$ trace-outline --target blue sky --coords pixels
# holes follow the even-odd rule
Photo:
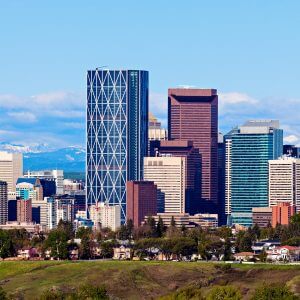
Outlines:
[[[150,71],[150,108],[166,124],[167,88],[181,85],[217,88],[220,94],[219,127],[224,132],[250,118],[275,118],[280,120],[285,133],[285,141],[300,144],[300,92],[299,88],[300,68],[300,1],[150,1],[37,1],[0,0],[0,141],[30,145],[45,143],[52,147],[62,147],[70,145],[84,145],[85,96],[86,70],[100,66],[112,68],[138,68]]]

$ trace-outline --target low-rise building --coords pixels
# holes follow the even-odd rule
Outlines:
[[[241,253],[237,253],[233,255],[235,259],[235,260],[240,261],[248,261],[252,259],[253,259],[255,254],[252,252],[239,252]]]
[[[283,246],[275,247],[271,249],[266,251],[268,260],[277,261],[290,261],[288,262],[295,261],[299,261],[300,259],[300,247],[290,246],[287,245]]]
[[[127,260],[131,259],[131,257],[132,249],[123,245],[119,246],[121,247],[117,247],[113,248],[114,252],[113,259],[118,260]]]
[[[257,208],[252,208],[252,221],[253,225],[257,225],[261,228],[265,228],[271,225],[272,221],[272,208],[268,207],[255,207]]]

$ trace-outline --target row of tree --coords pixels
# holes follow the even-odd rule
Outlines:
[[[81,228],[75,233],[71,223],[60,221],[56,229],[52,230],[46,235],[40,233],[31,237],[26,230],[0,230],[0,257],[5,258],[17,255],[18,250],[30,246],[38,248],[44,256],[47,251],[54,259],[68,259],[72,250],[76,249],[79,253],[79,258],[84,259],[89,259],[95,257],[95,247],[101,248],[101,257],[108,258],[113,256],[113,247],[118,246],[120,239],[130,245],[134,245],[132,249],[137,256],[152,255],[154,249],[159,250],[168,257],[175,253],[178,257],[188,256],[194,253],[200,254],[203,259],[209,260],[214,256],[218,259],[223,259],[227,260],[232,259],[232,252],[237,252],[252,251],[251,247],[255,241],[266,238],[271,239],[280,239],[283,244],[296,246],[300,246],[300,215],[298,214],[292,217],[291,222],[288,226],[278,225],[273,229],[270,225],[266,228],[260,228],[256,225],[245,231],[240,231],[235,235],[232,234],[232,230],[227,227],[204,229],[199,227],[188,229],[183,226],[181,228],[177,228],[173,217],[170,226],[165,226],[161,218],[157,222],[151,217],[141,226],[135,229],[131,220],[114,232],[107,228],[104,228],[99,231],[93,231],[89,228]],[[82,240],[79,244],[74,242],[75,237]]]

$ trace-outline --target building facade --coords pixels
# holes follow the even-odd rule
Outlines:
[[[1,181],[0,182],[0,224],[5,224],[8,220],[8,195],[7,186],[7,182]]]
[[[199,149],[194,148],[192,141],[170,140],[151,142],[151,156],[158,157],[184,157],[186,162],[185,167],[185,208],[185,212],[192,214],[197,213],[197,208],[199,208],[201,204],[200,201],[200,188],[199,184],[201,175],[200,170],[201,158],[199,153]]]
[[[276,204],[278,205],[272,206],[272,227],[274,227],[275,228],[277,224],[286,225],[288,225],[290,221],[290,219],[295,213],[296,212],[295,207],[294,205],[290,205],[289,203],[285,202],[281,203]]]
[[[258,207],[256,208],[252,208],[252,224],[255,225],[255,224],[259,226],[261,228],[265,228],[272,225],[272,208],[268,207]]]
[[[156,186],[158,191],[157,195],[158,207],[158,211],[161,212],[163,207],[165,213],[185,213],[186,207],[186,157],[176,157],[166,156],[164,157],[146,157],[144,160],[144,180],[149,181],[153,181]]]
[[[51,170],[31,171],[27,171],[27,172],[24,176],[24,177],[31,178],[37,178],[46,180],[51,181],[55,181],[56,187],[56,194],[62,194],[64,193],[63,184],[64,178],[64,174],[63,170],[59,170],[55,169],[57,170]]]
[[[125,223],[126,217],[126,181],[131,180],[140,180],[143,176],[143,158],[147,156],[148,140],[148,72],[137,70],[103,70],[97,69],[88,71],[87,76],[87,176],[86,181],[87,193],[87,202],[88,206],[101,202],[111,205],[119,205],[121,208],[121,220]]]
[[[295,206],[298,213],[300,210],[300,159],[295,158],[286,156],[283,156],[278,159],[269,161],[269,206],[274,206],[280,203],[288,203]]]
[[[148,134],[148,156],[150,156],[150,142],[152,141],[156,141],[167,140],[168,136],[167,134],[167,130],[161,126],[161,122],[158,122],[157,118],[154,117],[152,113],[149,112]]]
[[[199,183],[202,203],[198,209],[199,213],[208,211],[212,212],[217,210],[218,194],[218,168],[217,164],[218,158],[218,99],[217,90],[213,89],[182,89],[169,89],[168,94],[168,135],[170,140],[176,139],[192,141],[195,148],[199,149],[201,157],[201,179]]]
[[[226,205],[227,213],[230,213],[230,218],[232,223],[247,226],[252,226],[252,207],[268,207],[269,202],[268,197],[268,161],[277,158],[282,155],[283,139],[283,133],[279,126],[279,122],[272,120],[256,120],[247,122],[243,125],[225,136],[226,144],[226,176]]]
[[[7,182],[8,198],[11,199],[15,199],[16,183],[18,178],[22,176],[23,176],[23,155],[20,153],[16,153],[0,152],[0,180],[6,182]]]
[[[128,181],[126,186],[127,190],[127,195],[126,208],[127,212],[126,215],[128,220],[132,220],[135,227],[139,227],[144,219],[145,216],[151,215],[155,215],[157,212],[157,188],[154,182],[148,181]]]
[[[16,197],[25,200],[31,199],[33,201],[42,201],[43,199],[43,188],[40,182],[39,178],[25,178],[21,177],[17,179],[16,188]]]
[[[120,227],[121,225],[121,206],[119,205],[108,205],[102,202],[98,202],[97,204],[93,205],[90,206],[90,218],[93,222],[96,229],[103,228],[109,228],[114,231]]]
[[[32,222],[32,200],[30,199],[25,199],[27,200],[22,199],[18,199],[17,202],[17,221],[21,223],[22,222]]]

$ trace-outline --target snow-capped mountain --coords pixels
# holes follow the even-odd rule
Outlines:
[[[24,171],[30,170],[55,169],[62,169],[68,172],[85,172],[85,158],[86,152],[83,147],[73,146],[68,147],[59,149],[51,149],[47,144],[42,144],[30,146],[18,145],[7,143],[2,142],[0,145],[0,151],[17,152],[23,153],[23,157]]]
[[[30,170],[53,169],[63,169],[64,171],[75,172],[83,172],[85,169],[85,151],[83,148],[75,147],[68,147],[51,151],[34,153],[30,152],[24,154],[24,170]]]

